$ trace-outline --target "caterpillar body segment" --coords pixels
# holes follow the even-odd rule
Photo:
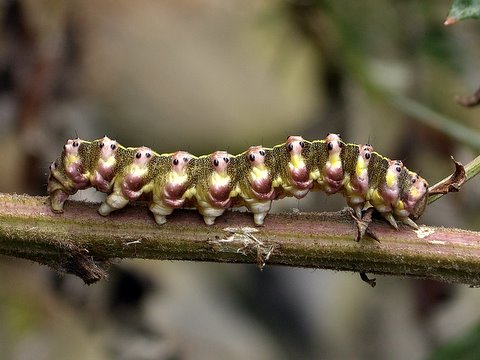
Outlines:
[[[131,201],[139,199],[141,195],[151,193],[153,189],[154,171],[158,167],[156,163],[158,158],[152,150],[146,147],[141,147],[136,149],[126,149],[127,161],[128,165],[124,163],[119,169],[119,176],[116,176],[113,185],[113,189],[99,208],[99,213],[105,216],[109,214],[113,211],[124,207]]]
[[[210,225],[230,207],[244,206],[254,214],[255,225],[262,225],[273,200],[288,196],[303,198],[311,190],[321,190],[328,194],[342,193],[359,219],[366,207],[373,206],[393,227],[397,228],[396,219],[412,227],[417,227],[412,219],[417,219],[424,211],[428,195],[428,185],[426,181],[405,167],[401,161],[388,159],[375,152],[370,144],[360,145],[344,143],[338,134],[330,134],[323,140],[306,141],[301,136],[289,136],[285,143],[269,148],[253,146],[237,156],[221,151],[198,157],[184,151],[160,155],[147,147],[127,148],[106,137],[90,142],[79,139],[68,140],[60,157],[51,165],[47,189],[50,195],[52,211],[63,212],[63,205],[67,198],[78,190],[92,187],[109,195],[99,208],[99,213],[104,216],[138,199],[149,200],[149,207],[158,224],[163,224],[175,208],[195,207],[203,217],[206,224]]]
[[[153,172],[157,171],[154,180],[152,194],[152,199],[149,208],[154,215],[155,220],[158,224],[162,224],[166,222],[166,216],[171,214],[174,209],[184,207],[186,199],[184,195],[192,183],[192,178],[188,171],[194,157],[190,153],[183,151],[178,151],[171,154],[163,154],[161,155],[155,154],[156,166]]]
[[[348,178],[345,179],[344,192],[348,205],[355,211],[357,218],[361,218],[361,212],[368,198],[369,184],[368,169],[373,150],[372,146],[368,144],[358,146],[347,144],[346,149],[347,155],[341,160],[345,164],[345,168],[351,170],[347,172]]]
[[[278,149],[278,161],[276,161],[276,173],[279,174],[280,179],[279,184],[284,190],[287,196],[291,195],[299,199],[303,198],[310,190],[314,186],[313,181],[310,177],[310,173],[306,162],[305,153],[305,147],[311,143],[306,143],[302,137],[298,136],[289,136],[286,141],[285,145],[280,145],[274,148],[274,152],[277,147]],[[281,166],[281,164],[287,162],[287,166]],[[284,151],[285,147],[288,153],[286,155]],[[282,156],[286,158],[282,163]]]
[[[212,225],[217,217],[223,214],[224,211],[232,205],[232,198],[235,191],[234,186],[235,171],[232,168],[231,160],[232,156],[225,151],[217,151],[209,155],[195,159],[195,167],[196,177],[193,177],[195,185],[194,198],[195,205],[207,225]]]
[[[91,164],[92,172],[90,179],[91,185],[101,192],[110,193],[113,185],[113,181],[116,173],[117,159],[116,153],[119,151],[119,147],[116,141],[112,140],[105,136],[102,140],[97,140],[98,144],[98,148],[94,142],[91,146],[93,151],[93,149],[97,148],[99,152],[97,156],[92,156],[93,163]],[[119,155],[118,158],[122,158]]]

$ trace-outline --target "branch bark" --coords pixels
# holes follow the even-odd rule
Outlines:
[[[206,226],[197,212],[185,210],[175,211],[168,223],[160,227],[155,224],[146,207],[139,205],[129,207],[106,218],[97,214],[96,209],[99,205],[67,201],[64,214],[55,214],[50,211],[48,198],[0,194],[0,254],[29,259],[52,267],[57,270],[75,274],[89,284],[107,277],[106,269],[112,260],[127,258],[253,263],[262,268],[265,264],[328,269],[433,279],[449,282],[462,283],[478,286],[480,282],[480,233],[455,229],[448,229],[422,226],[417,232],[405,227],[397,232],[381,221],[374,221],[372,226],[382,243],[367,239],[358,242],[354,242],[355,228],[348,212],[326,213],[295,213],[268,216],[264,227],[254,228],[250,214],[232,211],[219,218],[214,226]]]

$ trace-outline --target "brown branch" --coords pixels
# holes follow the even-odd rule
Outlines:
[[[475,93],[469,96],[457,96],[455,99],[458,104],[463,106],[466,107],[472,107],[476,106],[480,104],[480,87]]]
[[[54,214],[50,211],[47,198],[0,194],[0,254],[29,259],[81,277],[88,284],[106,277],[106,268],[111,260],[122,258],[133,258],[254,263],[261,267],[265,265],[283,265],[425,278],[476,285],[480,284],[480,233],[460,230],[429,227],[422,227],[419,233],[403,227],[397,232],[380,221],[373,223],[373,229],[380,239],[380,243],[367,238],[357,243],[354,239],[355,229],[348,212],[328,213],[299,213],[268,216],[264,227],[253,228],[250,214],[231,210],[217,220],[217,225],[207,227],[196,212],[187,210],[177,211],[171,216],[168,223],[160,227],[156,225],[145,206],[132,206],[106,218],[96,214],[97,205],[67,201],[64,214]]]

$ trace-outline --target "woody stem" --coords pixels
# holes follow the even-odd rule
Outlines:
[[[107,217],[102,217],[95,212],[98,205],[67,201],[64,214],[55,214],[50,211],[48,198],[0,194],[0,254],[28,259],[79,276],[87,283],[92,283],[106,277],[106,267],[111,260],[126,258],[253,263],[260,267],[267,265],[282,265],[434,279],[456,283],[480,284],[480,233],[441,228],[424,228],[422,233],[403,227],[397,232],[384,223],[373,221],[372,226],[381,243],[368,239],[354,241],[355,229],[348,212],[326,213],[298,213],[267,216],[265,227],[252,227],[251,214],[229,211],[217,220],[217,225],[207,227],[196,212],[185,210],[176,211],[164,226],[157,226],[144,206],[129,207]]]

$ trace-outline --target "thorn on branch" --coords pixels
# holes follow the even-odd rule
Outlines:
[[[358,273],[360,274],[361,280],[365,282],[371,286],[373,289],[376,285],[376,278],[368,278],[368,276],[363,272]]]
[[[358,242],[366,235],[370,236],[370,237],[380,243],[380,241],[374,232],[369,227],[372,221],[372,216],[375,208],[371,207],[364,211],[361,219],[359,219],[350,208],[350,215],[353,219],[355,223],[357,232],[355,240]]]
[[[79,277],[88,285],[92,284],[100,280],[107,278],[107,271],[96,264],[92,257],[88,256],[88,252],[77,249],[73,251],[62,265],[61,268],[66,272],[75,275]]]

